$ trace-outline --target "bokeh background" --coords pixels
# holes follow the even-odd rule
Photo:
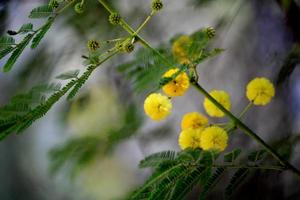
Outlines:
[[[181,118],[185,113],[193,111],[203,112],[202,102],[204,98],[192,88],[184,96],[175,99],[172,115],[166,120],[161,122],[152,122],[143,113],[142,106],[146,93],[134,93],[131,82],[117,70],[117,66],[129,60],[132,54],[112,59],[95,72],[73,102],[67,102],[65,98],[52,108],[49,113],[21,135],[12,135],[0,143],[0,200],[80,200],[95,199],[99,200],[122,199],[132,190],[142,183],[151,171],[138,169],[138,163],[146,155],[163,150],[180,150],[177,143]],[[199,66],[200,82],[207,90],[216,88],[228,91],[231,95],[234,114],[238,113],[248,104],[245,95],[245,87],[248,81],[257,76],[269,77],[276,85],[276,97],[269,106],[251,109],[243,120],[262,137],[270,143],[300,135],[300,46],[300,0],[164,0],[164,9],[154,17],[141,34],[155,46],[168,41],[177,34],[190,34],[201,28],[209,26],[216,27],[217,33],[213,46],[227,49],[224,53],[204,63]],[[72,69],[83,69],[81,55],[86,52],[86,42],[90,39],[105,40],[115,38],[124,33],[121,28],[109,25],[106,12],[96,0],[86,0],[85,12],[79,15],[71,8],[60,16],[39,47],[35,50],[26,49],[14,69],[8,74],[0,73],[0,104],[5,105],[14,94],[30,89],[34,85],[53,80],[58,73]],[[60,147],[76,138],[105,137],[106,132],[119,128],[123,122],[122,116],[127,112],[128,104],[134,104],[140,119],[134,134],[129,138],[116,144],[110,152],[105,154],[101,151],[86,164],[74,168],[72,161],[68,162],[54,174],[50,172],[54,162],[49,153],[55,148]],[[264,173],[258,172],[244,183],[235,195],[235,199],[300,199],[300,182],[288,173]],[[30,21],[35,25],[43,24],[41,20],[30,20],[26,17],[32,8],[47,2],[38,0],[0,0],[0,33],[17,29],[23,24]],[[110,4],[117,8],[129,23],[137,27],[149,13],[150,0],[109,0]],[[245,150],[259,147],[238,131],[230,140],[229,149],[240,147]],[[293,143],[287,145],[291,153],[291,162],[300,169],[300,147],[295,139]],[[223,183],[211,194],[210,199],[222,199],[221,191],[224,187]],[[196,199],[199,191],[195,190],[187,199]],[[79,143],[78,148],[84,148],[85,143]],[[5,60],[0,60],[0,66],[3,66]]]

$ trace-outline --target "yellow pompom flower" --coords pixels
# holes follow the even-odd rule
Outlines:
[[[203,128],[208,125],[208,118],[201,114],[197,112],[193,112],[185,114],[182,120],[181,125],[182,130],[189,129],[189,128],[194,129]]]
[[[163,95],[159,93],[152,93],[145,99],[144,104],[144,110],[147,115],[152,119],[156,121],[161,120],[167,117],[170,113],[172,108],[172,104],[168,97]]]
[[[214,90],[209,93],[217,102],[218,102],[224,107],[228,110],[230,110],[231,106],[230,97],[228,93],[224,91],[220,90]],[[209,115],[213,117],[223,117],[224,115],[223,111],[222,111],[213,104],[209,99],[205,98],[203,104],[205,109],[208,114]]]
[[[178,60],[180,64],[189,64],[190,62],[188,55],[187,49],[188,49],[192,42],[191,38],[190,37],[186,35],[182,35],[173,43],[172,48],[172,53],[174,57]]]
[[[274,96],[275,94],[275,90],[273,84],[268,79],[261,77],[260,78],[256,78],[249,82],[246,89],[246,95],[249,100],[253,102],[254,105],[259,105],[263,106],[269,103]]]
[[[222,151],[227,147],[228,137],[227,132],[223,129],[217,126],[212,126],[203,130],[201,134],[200,143],[200,147],[204,150],[213,150]]]
[[[184,130],[180,133],[178,142],[181,149],[183,150],[187,148],[191,148],[195,149],[196,148],[200,148],[200,141],[203,129],[199,128],[201,129],[186,129]]]
[[[185,72],[181,72],[181,73],[177,75],[177,77],[162,87],[162,89],[167,95],[172,97],[177,96],[181,96],[186,92],[189,87],[190,84],[189,79],[186,73]],[[171,69],[164,74],[163,77],[171,77],[180,70],[177,68],[173,68],[175,69]]]

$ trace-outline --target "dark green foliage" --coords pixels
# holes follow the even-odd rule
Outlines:
[[[155,167],[159,165],[164,162],[170,161],[174,161],[176,153],[175,151],[163,151],[165,152],[161,152],[153,154],[147,157],[141,161],[140,162],[139,166],[140,168],[151,167]]]
[[[220,180],[223,174],[224,174],[225,168],[221,167],[219,168],[217,168],[213,174],[209,177],[204,185],[202,190],[200,194],[200,198],[198,199],[202,200],[205,200],[207,196],[207,195],[215,186]]]
[[[212,168],[212,160],[216,158],[214,152],[206,151],[202,151],[199,149],[194,150],[188,149],[178,153],[176,156],[174,151],[167,151],[153,154],[147,157],[140,162],[140,167],[153,167],[155,170],[149,178],[142,187],[137,190],[132,194],[130,199],[181,199],[185,197],[193,188],[197,183],[205,184],[210,176]]]
[[[50,16],[53,12],[53,8],[51,8],[51,7],[47,5],[43,5],[33,9],[30,13],[29,18],[45,18]]]
[[[240,155],[241,151],[240,149],[236,149],[230,152],[225,154],[224,157],[224,162],[232,162],[236,160],[239,155]]]
[[[39,31],[35,36],[32,41],[31,48],[33,49],[37,47],[41,41],[42,39],[50,28],[53,22],[54,22],[54,18],[49,18],[49,21],[48,19],[47,23],[44,24]]]
[[[128,138],[136,133],[138,129],[142,124],[141,118],[135,106],[129,105],[124,112],[123,117],[120,122],[122,126],[118,128],[112,127],[107,133],[107,138],[103,139],[104,138],[97,137],[97,133],[95,136],[86,136],[78,138],[72,139],[50,151],[49,155],[51,160],[51,169],[52,173],[56,173],[65,166],[69,167],[72,176],[76,175],[77,169],[84,167],[89,163],[94,160],[95,157],[99,157],[104,156],[111,150],[120,142]]]
[[[15,44],[15,41],[13,37],[9,36],[4,36],[0,37],[0,48],[3,48],[10,47],[10,46]]]
[[[116,129],[112,129],[108,134],[108,139],[107,146],[108,144],[108,149],[112,149],[115,145],[116,144],[126,139],[127,139],[136,133],[141,126],[143,122],[143,118],[140,114],[140,112],[134,104],[126,106],[125,112],[123,113],[122,122],[121,121],[122,126],[121,127]]]
[[[49,155],[51,160],[51,164],[50,171],[53,173],[55,173],[65,165],[68,163],[72,164],[72,166],[70,166],[72,173],[72,175],[74,175],[78,169],[86,165],[96,157],[100,147],[102,146],[101,141],[97,136],[88,136],[84,137],[77,138],[70,140],[64,144],[53,149],[49,152]]]
[[[228,185],[225,190],[225,197],[226,199],[230,199],[235,189],[241,184],[248,174],[249,173],[249,169],[247,168],[239,168],[234,174],[230,180],[229,184]]]
[[[33,31],[33,24],[31,23],[25,23],[27,24],[23,24],[19,30],[18,33],[25,33]]]
[[[285,59],[284,62],[281,67],[276,81],[278,85],[283,83],[286,81],[287,81],[294,71],[297,65],[299,64],[300,60],[300,47],[297,43],[297,45],[295,45]]]
[[[10,46],[6,48],[4,48],[4,49],[0,51],[0,59],[1,59],[13,51],[14,49],[14,48]]]
[[[78,70],[72,70],[67,72],[66,72],[57,76],[56,75],[56,79],[65,80],[69,79],[78,78],[78,75],[80,71]]]
[[[3,71],[6,72],[10,71],[12,67],[15,63],[21,54],[32,38],[33,36],[34,35],[30,34],[26,36],[25,36],[23,40],[18,44],[16,48],[13,52],[11,56],[7,61],[3,68]]]
[[[267,155],[267,151],[265,150],[259,150],[251,152],[248,156],[248,160],[253,162],[257,162],[261,160]]]
[[[175,200],[181,200],[199,183],[204,184],[211,174],[211,169],[208,165],[208,167],[196,167],[195,169],[191,170],[189,174],[178,181],[174,189],[171,193],[172,194],[170,199]]]
[[[127,79],[133,83],[133,87],[136,92],[153,91],[159,89],[159,83],[160,79],[164,72],[171,68],[154,52],[150,50],[146,49],[141,49],[135,54],[135,58],[133,60],[119,66],[117,67],[120,72],[125,74]],[[168,51],[163,48],[157,50],[171,60],[172,60],[172,56],[170,55]]]
[[[69,94],[67,98],[69,100],[70,100],[77,94],[79,90],[87,80],[92,73],[93,71],[96,67],[95,65],[90,65],[92,66],[89,66],[85,72],[77,79],[77,83],[76,84]]]
[[[0,140],[4,139],[8,135],[14,132],[19,133],[28,127],[36,120],[40,118],[47,113],[50,108],[75,84],[75,80],[71,80],[67,85],[60,89],[60,84],[56,84],[44,85],[32,88],[28,93],[17,95],[11,99],[11,101],[5,106],[0,109]],[[45,94],[52,93],[47,100]]]

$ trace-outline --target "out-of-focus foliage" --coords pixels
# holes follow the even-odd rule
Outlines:
[[[110,128],[104,135],[106,136],[103,138],[100,133],[84,136],[79,137],[71,139],[64,144],[51,150],[50,154],[51,164],[51,171],[55,173],[64,166],[68,166],[68,168],[71,172],[69,173],[73,176],[80,169],[101,155],[104,157],[107,153],[111,152],[114,147],[120,142],[131,137],[131,136],[135,134],[142,124],[142,119],[137,109],[134,105],[129,105],[122,115],[122,113],[120,113],[122,116],[119,122],[120,126]]]

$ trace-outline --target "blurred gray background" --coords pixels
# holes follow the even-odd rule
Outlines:
[[[87,166],[81,169],[76,178],[69,178],[63,170],[56,175],[50,175],[48,151],[71,138],[91,134],[100,134],[118,122],[119,113],[122,109],[122,99],[133,98],[141,110],[145,94],[136,94],[131,91],[130,83],[114,68],[119,64],[130,59],[131,55],[114,58],[94,73],[82,89],[79,96],[89,95],[82,104],[78,101],[68,102],[63,98],[46,116],[39,120],[29,129],[21,135],[13,135],[0,143],[0,200],[41,200],[122,199],[129,192],[142,183],[150,171],[138,169],[138,163],[145,155],[167,149],[179,150],[177,143],[181,118],[187,112],[196,111],[203,112],[202,102],[204,98],[192,88],[185,96],[174,99],[174,107],[171,117],[161,122],[153,122],[145,117],[143,125],[133,137],[120,143],[109,156],[97,158]],[[271,142],[294,135],[300,135],[300,70],[299,66],[300,18],[300,2],[291,0],[205,0],[164,0],[165,7],[158,15],[154,17],[141,34],[155,46],[167,41],[177,34],[190,34],[202,27],[215,26],[218,32],[213,46],[226,49],[224,53],[202,64],[198,70],[200,74],[199,82],[208,90],[221,89],[229,92],[232,100],[232,111],[237,114],[246,106],[245,87],[249,80],[258,76],[269,77],[276,85],[276,97],[267,107],[253,107],[243,120],[264,139]],[[106,22],[107,14],[96,0],[86,0],[87,7],[84,14],[78,16],[71,8],[58,19],[39,47],[35,50],[26,49],[14,69],[8,74],[0,73],[0,104],[4,106],[15,93],[26,90],[38,83],[50,81],[59,73],[71,69],[83,69],[81,56],[86,50],[87,39],[107,40],[116,37],[122,33],[120,28],[111,26]],[[300,199],[299,180],[295,180],[288,172],[281,174],[257,174],[256,178],[250,179],[244,184],[236,195],[236,199]],[[42,24],[42,20],[31,20],[26,17],[31,9],[45,2],[37,0],[0,0],[0,31],[3,35],[7,29],[14,30],[29,21],[36,25]],[[110,1],[120,12],[131,25],[137,27],[149,13],[150,0],[116,0]],[[243,149],[257,148],[257,145],[238,131],[230,140],[230,149],[239,145]],[[295,145],[291,159],[292,163],[300,169],[300,145]],[[209,199],[221,199],[220,193],[222,186],[211,195]],[[187,199],[197,199],[196,191]],[[4,60],[0,60],[0,66],[4,65]],[[128,95],[125,91],[130,91]]]

